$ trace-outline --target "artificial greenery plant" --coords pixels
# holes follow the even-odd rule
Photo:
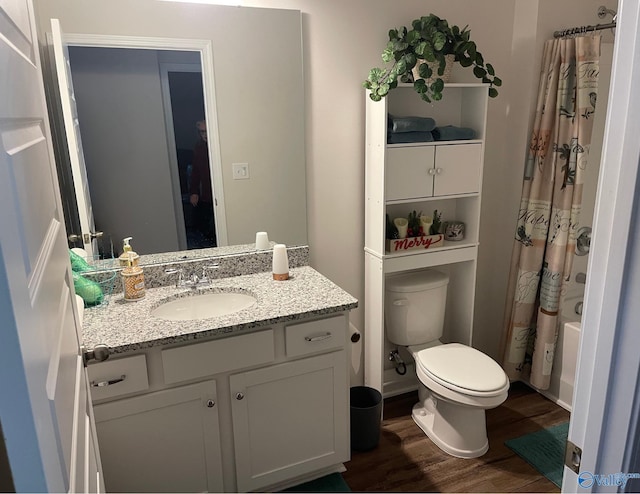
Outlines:
[[[425,102],[441,100],[444,83],[441,77],[444,73],[446,62],[445,55],[453,55],[455,61],[464,67],[473,66],[473,74],[484,83],[489,83],[489,97],[495,97],[499,94],[496,88],[502,85],[501,79],[495,75],[493,66],[485,62],[475,43],[470,40],[470,31],[466,25],[462,30],[457,26],[450,26],[446,20],[431,14],[414,20],[410,31],[405,27],[389,30],[389,41],[382,55],[384,63],[392,62],[391,67],[386,69],[372,68],[363,86],[371,91],[370,98],[377,102],[387,95],[390,90],[396,88],[399,81],[405,83],[413,83],[414,89]],[[414,80],[412,69],[418,64],[419,78]],[[426,62],[438,63],[435,76],[432,68]],[[433,81],[426,81],[433,76]]]

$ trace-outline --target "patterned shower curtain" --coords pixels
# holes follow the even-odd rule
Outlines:
[[[514,242],[505,315],[505,327],[502,340],[503,367],[512,380],[526,379],[538,389],[548,389],[556,344],[559,307],[571,272],[582,200],[583,176],[587,164],[597,95],[600,49],[600,36],[591,36],[550,40],[545,43],[534,124],[526,162],[521,202]]]

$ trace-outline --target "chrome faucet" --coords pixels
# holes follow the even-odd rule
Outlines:
[[[185,280],[183,274],[183,270],[179,268],[173,269],[166,269],[164,272],[165,275],[177,274],[178,278],[176,281],[176,288],[182,288],[187,287],[195,290],[200,286],[210,285],[211,281],[207,276],[207,270],[220,268],[220,264],[216,263],[202,267],[202,275],[198,276],[195,272],[190,276],[188,280]]]
[[[175,287],[178,288],[182,285],[183,281],[183,270],[178,268],[174,269],[167,269],[164,271],[165,275],[169,275],[178,274]]]
[[[209,285],[211,281],[206,274],[208,270],[217,269],[219,268],[219,263],[215,263],[202,268],[202,274],[200,277],[195,273],[191,274],[190,278],[186,280],[183,279],[183,270],[179,268],[165,270],[165,275],[179,274],[176,283],[176,288],[187,287],[194,289],[196,289],[201,286]]]

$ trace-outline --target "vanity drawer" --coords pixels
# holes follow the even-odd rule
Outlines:
[[[275,358],[274,331],[270,329],[253,333],[225,338],[179,347],[162,350],[162,359],[165,383],[169,384],[212,375],[272,362]]]
[[[146,361],[145,355],[137,355],[129,357],[121,358],[88,365],[87,370],[91,391],[92,400],[100,400],[115,397],[126,394],[143,391],[149,388]]]
[[[341,315],[323,319],[295,324],[290,324],[285,326],[285,340],[286,356],[291,357],[298,356],[332,349],[344,347],[346,334],[346,318]]]

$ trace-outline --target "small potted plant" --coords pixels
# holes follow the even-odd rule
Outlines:
[[[485,62],[483,57],[470,37],[468,26],[462,29],[457,26],[450,26],[446,20],[432,14],[413,20],[411,29],[404,28],[389,30],[389,41],[382,55],[383,62],[393,64],[387,68],[372,68],[363,86],[370,91],[371,100],[379,101],[398,85],[398,82],[413,83],[414,89],[424,101],[428,102],[441,100],[445,82],[443,78],[447,64],[447,58],[465,67],[473,66],[473,72],[476,77],[489,85],[489,96],[493,98],[498,95],[497,87],[502,85],[501,79],[495,75],[495,71],[492,65]]]

